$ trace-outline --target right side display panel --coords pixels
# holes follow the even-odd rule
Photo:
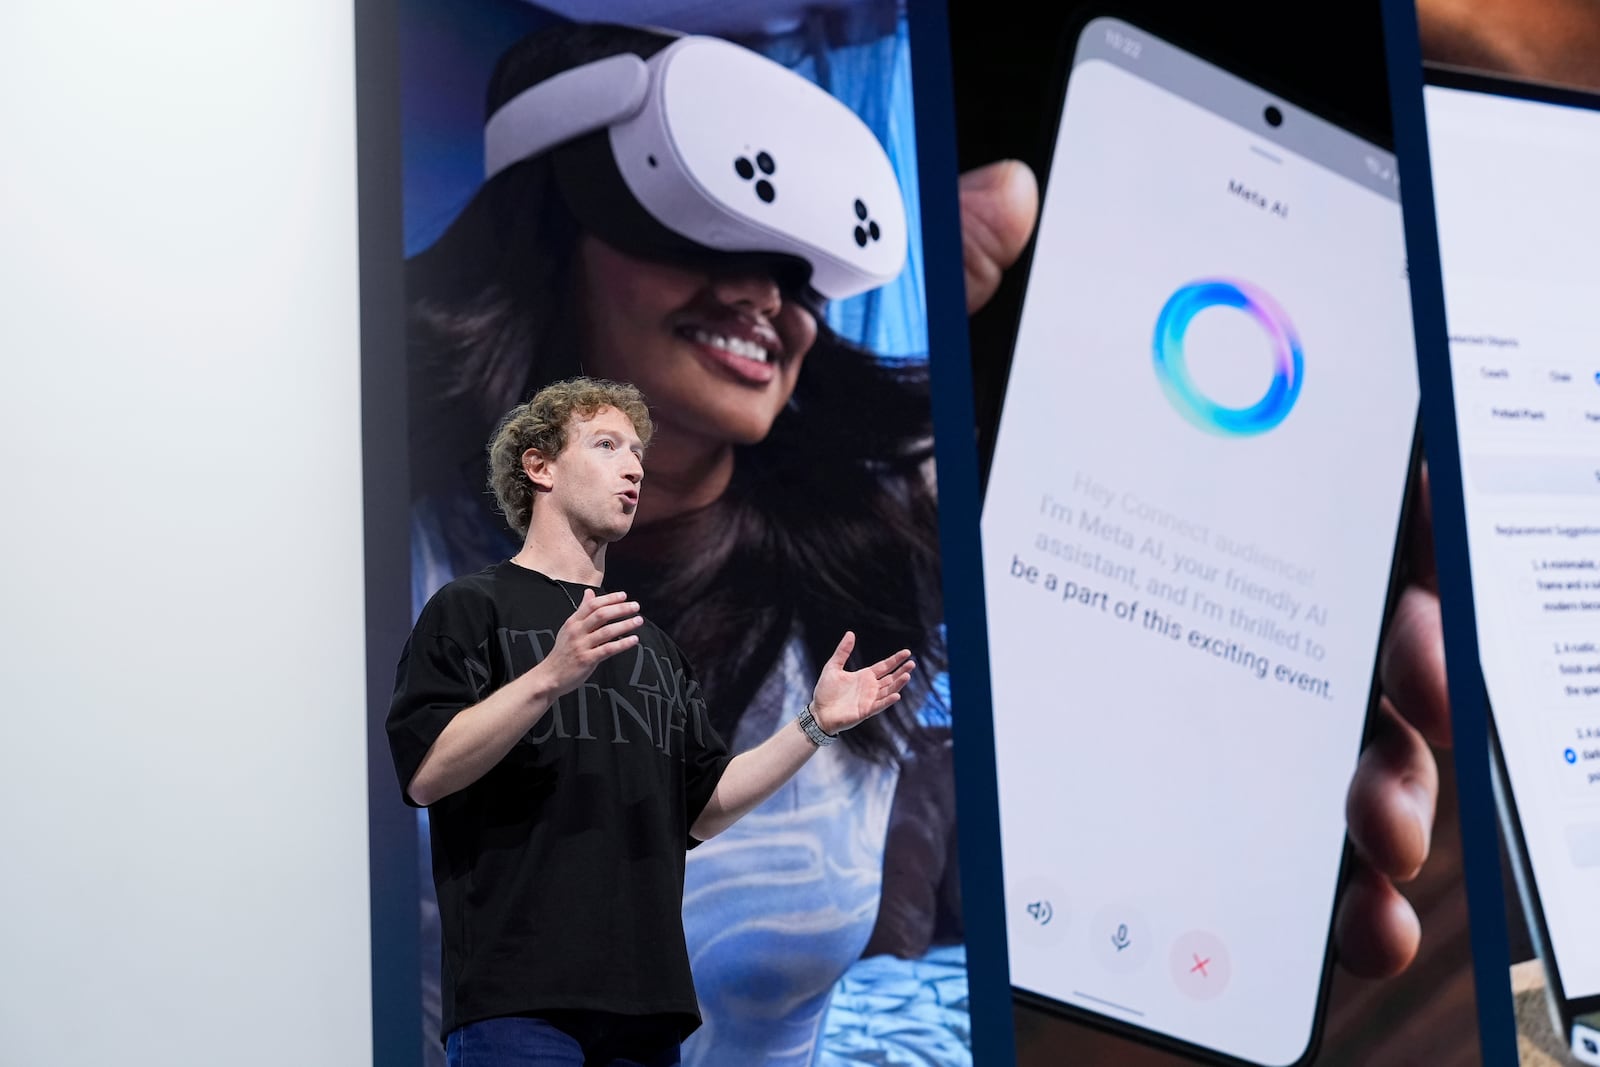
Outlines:
[[[1593,192],[1600,161],[1600,6],[1548,1],[1462,5],[1420,0],[1413,11],[1423,74],[1414,140],[1407,141],[1403,94],[1396,95],[1421,367],[1445,626],[1463,791],[1481,784],[1482,804],[1462,803],[1486,1053],[1498,1062],[1510,1055],[1512,1022],[1521,1064],[1600,1064],[1600,359],[1588,317],[1600,280],[1600,204]],[[1442,328],[1431,322],[1422,276],[1436,252]]]
[[[1529,1037],[1548,1023],[1576,1062],[1600,1061],[1600,748],[1600,355],[1592,348],[1591,296],[1600,284],[1594,249],[1600,234],[1600,206],[1591,195],[1600,154],[1600,99],[1431,68],[1425,90],[1464,504],[1479,653],[1490,711],[1490,756],[1505,859],[1515,892],[1510,914],[1513,990],[1536,1010],[1523,1010],[1518,1027]]]

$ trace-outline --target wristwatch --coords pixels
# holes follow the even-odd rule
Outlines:
[[[797,719],[801,729],[812,742],[819,747],[831,744],[838,739],[836,734],[830,734],[823,730],[817,722],[811,710],[811,703],[808,702]]]

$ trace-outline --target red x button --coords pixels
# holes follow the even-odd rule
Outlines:
[[[1191,931],[1181,936],[1173,945],[1170,957],[1171,971],[1175,982],[1182,992],[1196,1000],[1210,1000],[1222,994],[1231,976],[1231,966],[1226,948],[1218,938],[1206,931]]]

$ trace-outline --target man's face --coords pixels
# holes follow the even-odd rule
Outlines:
[[[567,519],[580,537],[593,537],[607,543],[618,540],[630,530],[638,504],[643,472],[643,446],[631,421],[621,410],[605,406],[588,418],[575,417],[568,428],[567,440],[561,452],[547,463],[551,487],[534,506],[552,507]]]

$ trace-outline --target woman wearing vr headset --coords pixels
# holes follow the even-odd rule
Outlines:
[[[834,989],[854,966],[887,975],[908,1006],[904,1034],[933,1063],[968,1059],[960,949],[961,933],[949,730],[926,683],[942,667],[940,582],[927,365],[885,361],[833,334],[794,254],[715,255],[664,235],[619,182],[586,168],[605,153],[604,129],[553,146],[496,172],[434,245],[408,262],[414,603],[450,579],[512,556],[519,547],[483,490],[483,445],[498,417],[544,385],[579,373],[628,381],[642,388],[658,424],[634,532],[610,549],[607,586],[628,589],[696,664],[716,728],[736,752],[767,737],[797,706],[840,631],[853,628],[864,663],[904,647],[924,666],[898,706],[818,755],[787,788],[719,838],[689,853],[684,920],[705,1025],[684,1044],[685,1064],[815,1063]],[[503,55],[488,90],[491,115],[535,84],[626,52],[648,59],[674,41],[664,33],[583,23],[532,35]],[[1031,188],[1004,208],[1011,169],[990,171],[962,188],[969,308],[982,303],[1024,243],[1034,212]],[[1370,972],[1403,967],[1416,945],[1387,880],[1358,882],[1340,938]],[[1409,749],[1405,760],[1371,760],[1369,793],[1381,793],[1419,764]],[[1421,859],[1379,860],[1400,873]],[[941,973],[958,983],[954,996],[935,980]]]

